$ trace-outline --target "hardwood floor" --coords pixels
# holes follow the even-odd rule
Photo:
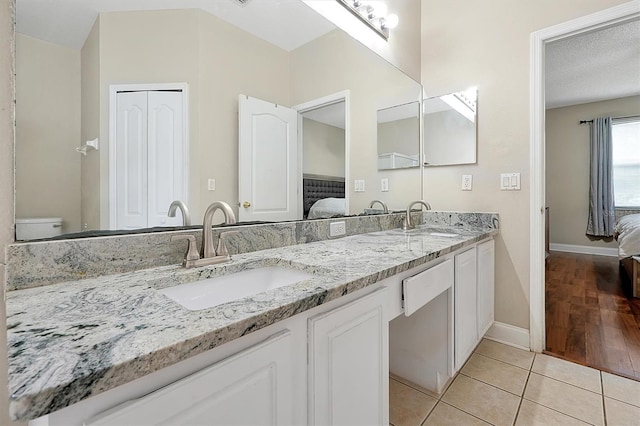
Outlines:
[[[640,380],[640,299],[631,297],[630,284],[616,257],[611,257],[555,252],[551,252],[546,263],[546,352],[565,359]]]

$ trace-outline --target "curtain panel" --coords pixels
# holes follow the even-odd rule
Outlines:
[[[615,223],[615,215],[613,181],[612,148],[612,117],[595,118],[590,127],[590,191],[589,214],[586,234],[598,237],[612,237]]]

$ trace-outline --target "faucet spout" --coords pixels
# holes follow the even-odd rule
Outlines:
[[[371,208],[377,203],[381,205],[383,209],[384,213],[389,213],[387,205],[383,201],[379,200],[374,200],[369,204],[369,208]]]
[[[204,259],[216,256],[216,254],[213,242],[212,226],[213,216],[217,210],[221,210],[224,214],[225,220],[224,224],[235,224],[236,220],[235,216],[229,204],[221,201],[217,201],[210,204],[205,213],[203,221],[203,229],[202,258]]]
[[[413,206],[417,204],[421,204],[421,206],[424,206],[427,210],[431,210],[431,208],[430,204],[422,200],[416,200],[418,201],[414,201],[409,204],[406,211],[406,215],[403,224],[403,230],[408,230],[416,228],[414,227],[416,226],[412,223],[411,216],[411,209]]]
[[[186,205],[183,201],[177,200],[172,202],[169,208],[168,213],[168,217],[175,217],[178,208],[181,210],[183,223],[184,226],[188,226],[191,225],[190,214],[188,209]]]

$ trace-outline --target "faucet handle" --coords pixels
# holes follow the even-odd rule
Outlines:
[[[178,235],[172,235],[170,239],[171,241],[182,240],[188,240],[188,245],[187,250],[185,254],[185,261],[192,260],[196,260],[200,259],[200,256],[197,247],[196,239],[194,235],[184,234]]]
[[[238,231],[228,231],[220,233],[218,240],[218,243],[216,249],[216,255],[219,256],[229,256],[229,254],[228,250],[226,246],[226,238],[228,235],[237,234],[240,232]]]

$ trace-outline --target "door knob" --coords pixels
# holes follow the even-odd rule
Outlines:
[[[243,203],[243,207],[245,208],[249,208],[251,205],[251,203],[246,201],[244,202]]]

